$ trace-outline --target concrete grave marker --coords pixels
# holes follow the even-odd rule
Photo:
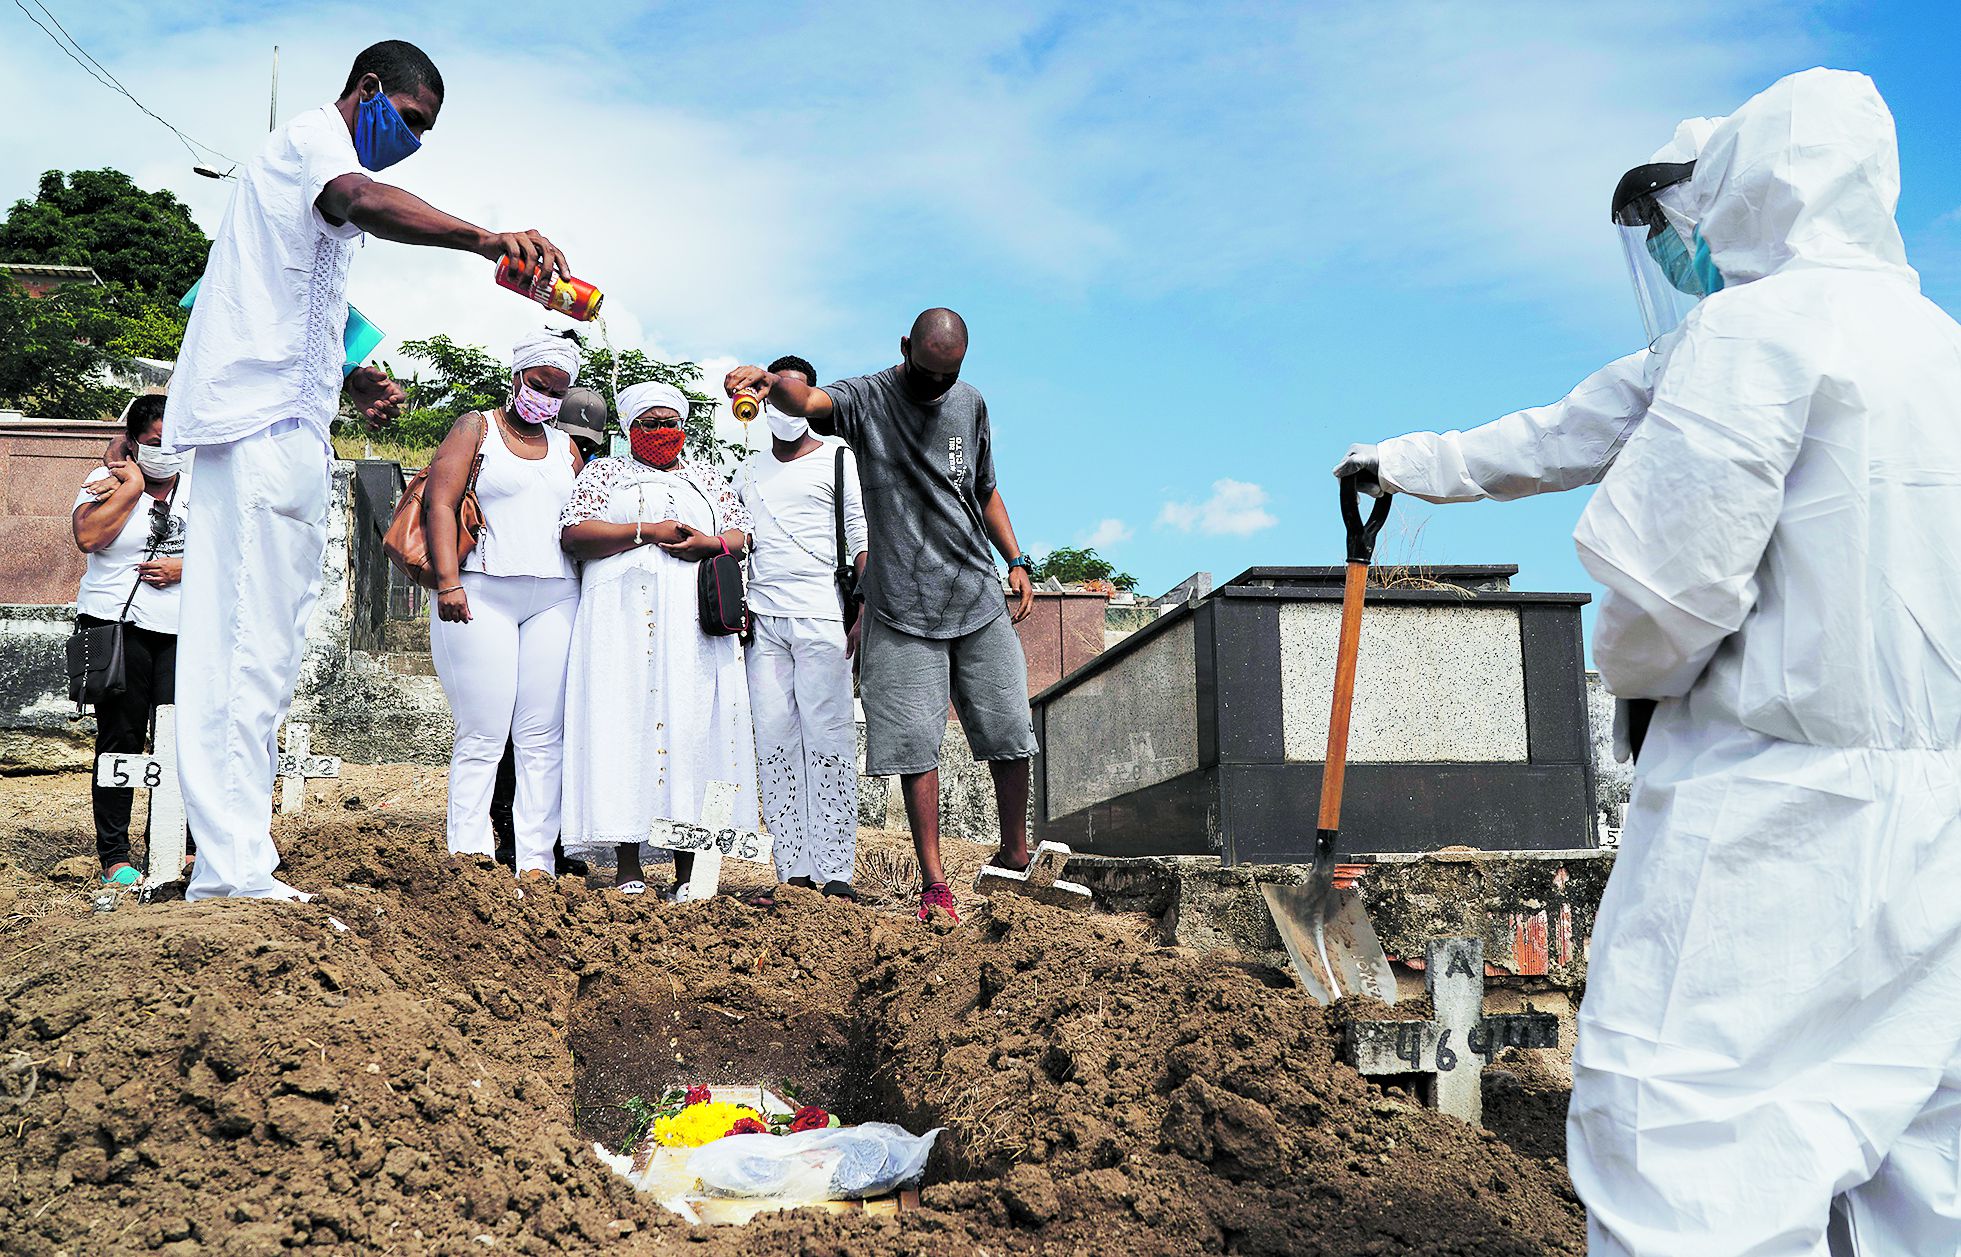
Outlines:
[[[276,775],[280,778],[281,790],[279,810],[281,814],[297,814],[304,810],[304,782],[310,778],[338,778],[341,774],[341,760],[337,757],[312,755],[310,744],[310,725],[289,722],[285,726],[285,752],[279,756]]]
[[[145,789],[148,793],[147,871],[137,890],[146,897],[157,888],[184,877],[187,827],[176,764],[174,705],[160,705],[156,710],[151,754],[105,754],[98,757],[96,783],[105,787]]]
[[[1343,1057],[1363,1075],[1421,1075],[1427,1104],[1471,1124],[1481,1124],[1481,1072],[1505,1048],[1550,1048],[1558,1046],[1558,1018],[1551,1013],[1483,1014],[1484,944],[1476,938],[1434,939],[1426,945],[1425,985],[1435,1012],[1430,1021],[1351,1021],[1344,1028]]]
[[[990,864],[984,865],[976,876],[973,888],[978,894],[989,895],[998,890],[1022,894],[1052,906],[1074,909],[1088,909],[1093,901],[1089,887],[1058,879],[1072,853],[1067,845],[1054,842],[1043,842],[1038,845],[1026,870],[1018,872]]]
[[[718,890],[721,861],[725,855],[754,862],[768,862],[773,858],[770,837],[759,830],[733,827],[732,822],[736,786],[733,782],[713,781],[706,786],[699,825],[657,817],[651,825],[647,841],[656,847],[695,853],[693,870],[686,889],[689,901],[711,898]]]

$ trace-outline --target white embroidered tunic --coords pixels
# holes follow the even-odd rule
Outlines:
[[[563,840],[567,853],[610,856],[613,845],[644,842],[655,818],[698,823],[707,783],[721,779],[736,785],[734,825],[755,828],[758,814],[753,733],[740,644],[735,636],[711,637],[699,628],[696,563],[675,558],[652,543],[583,565],[581,603],[573,633],[566,698]],[[752,527],[748,513],[717,471],[684,458],[672,471],[658,471],[630,458],[598,458],[584,468],[560,517],[561,528],[592,520],[614,523],[677,521],[710,533]]]

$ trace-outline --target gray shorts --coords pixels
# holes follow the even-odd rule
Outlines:
[[[976,761],[1027,759],[1036,753],[1024,653],[1008,614],[965,636],[949,639],[920,638],[892,627],[867,610],[862,649],[860,691],[867,727],[867,776],[913,775],[937,769],[950,700],[958,715]]]

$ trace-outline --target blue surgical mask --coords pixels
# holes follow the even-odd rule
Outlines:
[[[372,171],[384,170],[416,152],[422,145],[385,93],[385,88],[379,87],[374,97],[358,102],[353,139],[358,159],[363,167]]]
[[[1721,290],[1724,285],[1723,277],[1713,262],[1708,245],[1697,230],[1692,233],[1695,244],[1693,253],[1685,246],[1678,232],[1671,228],[1665,228],[1647,241],[1648,250],[1670,283],[1681,292],[1696,297],[1704,297]]]

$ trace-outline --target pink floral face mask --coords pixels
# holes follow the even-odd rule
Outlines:
[[[513,406],[515,413],[526,422],[534,424],[544,424],[555,418],[560,410],[562,399],[546,395],[533,388],[519,376]]]

